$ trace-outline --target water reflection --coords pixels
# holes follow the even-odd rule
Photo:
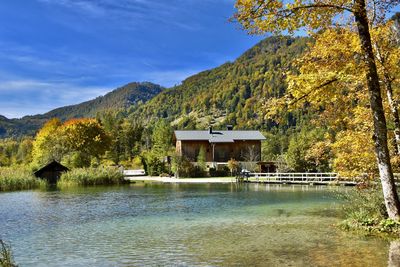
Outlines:
[[[395,240],[390,242],[389,251],[388,262],[388,266],[391,267],[399,267],[400,265],[400,240]]]
[[[118,187],[100,187],[74,188],[58,191],[31,191],[0,194],[0,236],[12,242],[16,259],[20,266],[157,266],[170,265],[193,266],[383,266],[387,264],[389,243],[378,239],[348,234],[337,230],[333,225],[338,222],[336,190],[348,190],[343,188],[303,186],[261,185],[146,184],[135,184]]]

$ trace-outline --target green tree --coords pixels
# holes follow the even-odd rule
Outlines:
[[[262,159],[263,161],[267,161],[276,160],[279,156],[284,154],[287,151],[289,143],[289,137],[292,133],[288,131],[284,132],[285,131],[274,131],[270,132],[264,132],[263,134],[266,138],[267,141],[263,142],[262,143]]]
[[[152,148],[154,151],[160,155],[165,156],[171,148],[172,146],[172,139],[173,133],[172,129],[170,125],[166,120],[160,119],[155,125],[153,129],[152,138],[153,145]]]
[[[121,126],[120,141],[124,151],[124,160],[131,160],[137,155],[139,155],[141,145],[140,142],[142,138],[143,128],[142,124],[138,121],[134,121],[126,119],[122,122]]]
[[[289,142],[286,158],[288,166],[292,171],[299,172],[312,172],[325,170],[329,169],[328,152],[321,148],[322,151],[317,151],[321,149],[320,143],[324,138],[324,131],[320,129],[316,129],[312,130],[307,128],[303,128],[299,133],[293,135]]]
[[[201,146],[199,152],[198,156],[197,157],[197,166],[199,167],[200,171],[203,171],[203,173],[206,169],[206,150],[204,146]]]
[[[107,134],[110,138],[111,143],[106,154],[106,159],[110,160],[116,164],[118,164],[121,159],[121,156],[123,156],[124,149],[122,144],[123,140],[122,133],[122,129],[121,125],[123,121],[121,114],[119,112],[111,110],[107,110],[98,115],[98,119]]]
[[[29,164],[32,160],[32,156],[33,142],[32,138],[25,138],[19,142],[18,150],[16,156],[17,163],[24,164]]]
[[[142,152],[142,156],[144,161],[144,167],[147,174],[151,176],[157,176],[167,171],[165,165],[158,154],[154,151],[153,150],[151,151],[146,151]]]

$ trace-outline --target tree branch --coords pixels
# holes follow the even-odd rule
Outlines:
[[[288,106],[293,105],[302,100],[306,98],[311,95],[311,94],[324,87],[337,81],[338,81],[338,78],[334,77],[336,78],[334,78],[330,80],[326,81],[320,85],[314,88],[302,96],[294,100],[287,105],[290,105]]]
[[[355,11],[350,8],[347,7],[330,4],[311,4],[313,5],[308,5],[297,7],[291,9],[296,11],[302,9],[322,8],[331,8],[346,11],[353,13]]]
[[[283,17],[287,17],[302,9],[307,9],[326,8],[336,9],[338,10],[347,11],[354,14],[354,10],[350,8],[344,6],[340,6],[332,4],[309,4],[311,5],[306,5],[295,7],[284,9],[278,10],[277,12],[278,14],[282,14]],[[262,5],[261,3],[257,8],[252,11],[254,15],[258,12]],[[266,12],[262,12],[258,15],[253,18],[260,18],[264,16]]]

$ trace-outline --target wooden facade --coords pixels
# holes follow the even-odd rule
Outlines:
[[[211,127],[208,131],[202,130],[174,131],[174,139],[176,143],[176,150],[177,154],[186,158],[192,162],[196,162],[202,147],[206,153],[206,162],[221,163],[225,163],[232,159],[241,162],[257,162],[261,160],[261,141],[266,139],[259,131],[252,131],[234,130],[230,127],[226,130],[213,130]]]
[[[226,162],[231,159],[235,159],[237,161],[261,161],[261,140],[253,140],[247,141],[243,140],[237,141],[230,143],[211,143],[207,141],[185,140],[176,140],[176,151],[178,155],[186,157],[189,161],[196,162],[199,153],[202,146],[206,152],[206,162]]]

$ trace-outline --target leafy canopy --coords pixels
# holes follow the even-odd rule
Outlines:
[[[311,30],[318,30],[331,27],[332,25],[339,26],[346,24],[352,23],[350,15],[358,11],[358,7],[353,0],[295,0],[290,2],[273,0],[268,1],[260,0],[237,0],[235,6],[238,9],[233,18],[241,23],[244,28],[252,33],[258,33],[271,32],[278,33],[284,31],[291,33],[299,29],[304,28]],[[371,0],[366,3],[368,11],[369,19],[372,24],[376,23],[380,23],[385,19],[387,11],[400,3],[398,0],[385,0],[381,1]]]

